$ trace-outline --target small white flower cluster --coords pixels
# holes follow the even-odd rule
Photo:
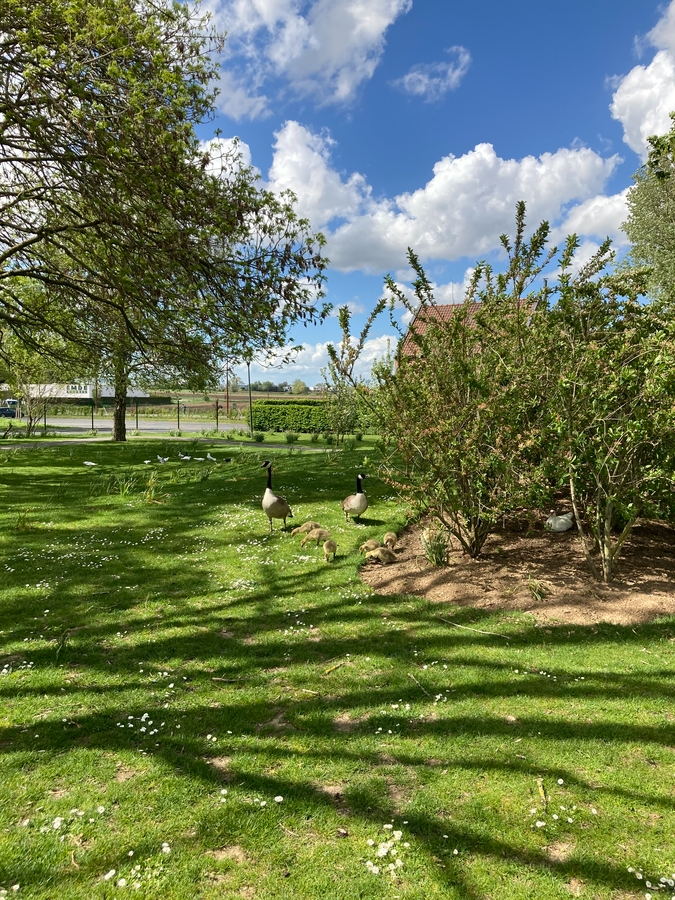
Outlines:
[[[10,663],[6,663],[0,671],[0,675],[10,675],[13,671],[30,670],[34,669],[35,663],[24,660],[17,666],[12,666]],[[23,640],[29,640],[28,638]]]
[[[60,841],[64,840],[71,824],[79,818],[83,818],[86,814],[85,811],[77,808],[72,808],[69,813],[69,816],[57,816],[47,823],[42,825],[39,829],[40,834],[45,834],[55,832],[61,832]],[[31,820],[26,818],[19,822],[19,826],[26,827],[30,825]],[[105,811],[105,806],[98,806],[96,812],[101,816]],[[88,817],[88,822],[92,823],[96,820],[92,817]]]
[[[260,808],[263,809],[267,806],[267,801],[256,797],[252,802]],[[274,802],[278,804],[282,803],[284,798],[279,795],[274,797]]]
[[[561,821],[560,814],[554,813],[551,816],[553,824],[556,825],[565,819],[568,824],[573,824],[575,819],[569,816],[563,816]],[[568,810],[566,806],[560,805],[558,809],[562,812],[576,812],[578,806],[574,805]],[[545,828],[548,822],[537,819],[532,827],[537,828]],[[533,816],[537,815],[539,809],[533,808],[529,810],[529,814]],[[561,777],[557,781],[557,785],[563,785],[564,781]],[[593,808],[591,810],[592,815],[597,815],[598,813],[597,809]]]
[[[8,890],[3,887],[0,887],[0,898],[8,897]],[[20,884],[17,883],[11,886],[10,891],[17,893],[20,889]]]
[[[154,723],[149,717],[149,713],[144,713],[138,720],[138,733],[148,737],[153,736],[159,732],[159,729],[165,727],[165,722],[161,722],[159,726],[151,728]],[[122,728],[135,729],[134,723],[135,717],[131,715],[127,717],[127,722],[117,722],[115,726]]]
[[[670,877],[666,876],[661,876],[656,884],[644,879],[644,875],[641,869],[634,869],[631,865],[626,869],[629,873],[634,874],[637,880],[644,881],[646,887],[654,891],[668,891],[671,895],[671,900],[675,900],[675,893],[672,892],[675,887],[675,873],[672,873]],[[653,896],[651,893],[645,893],[645,900],[652,900]]]
[[[383,825],[383,830],[391,833],[389,839],[378,843],[375,855],[379,863],[375,863],[371,860],[367,860],[365,864],[367,869],[374,875],[385,874],[393,874],[404,865],[400,852],[400,848],[410,848],[410,843],[402,840],[403,834],[402,830],[395,830],[392,823]],[[370,847],[374,847],[376,843],[373,839],[368,839],[366,843]],[[387,862],[388,857],[394,861]]]

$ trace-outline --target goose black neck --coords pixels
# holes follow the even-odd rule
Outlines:
[[[362,484],[362,480],[361,475],[357,475],[356,480],[356,490],[357,494],[359,493],[363,493]]]
[[[267,488],[271,490],[272,486],[272,469],[271,465],[267,467]]]

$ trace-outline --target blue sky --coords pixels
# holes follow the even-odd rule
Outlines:
[[[327,299],[336,307],[349,303],[357,329],[382,293],[385,272],[406,285],[406,246],[418,251],[435,285],[438,302],[459,302],[470,265],[485,257],[499,264],[498,235],[512,230],[515,202],[525,199],[532,227],[545,217],[551,222],[556,242],[573,230],[581,236],[583,258],[609,233],[620,250],[626,243],[619,226],[625,217],[625,192],[645,155],[646,137],[669,129],[668,111],[675,108],[675,1],[659,6],[649,0],[569,0],[564,6],[531,0],[474,4],[407,0],[209,0],[201,5],[228,35],[222,62],[218,119],[199,133],[206,140],[217,126],[225,139],[240,137],[243,157],[260,171],[261,181],[274,190],[292,189],[298,197],[298,211],[328,238]],[[305,345],[295,364],[281,370],[252,366],[253,376],[317,383],[326,360],[326,343],[339,337],[334,317],[320,326],[291,332],[288,343]],[[384,319],[374,330],[363,361],[363,372],[394,336]]]

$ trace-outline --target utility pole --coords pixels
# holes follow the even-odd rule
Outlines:
[[[253,434],[253,421],[252,406],[251,389],[250,366],[250,360],[247,360],[248,380],[249,411],[250,433],[252,437]]]
[[[229,359],[227,356],[225,360],[226,374],[226,415],[229,419]]]

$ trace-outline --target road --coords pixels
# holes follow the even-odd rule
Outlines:
[[[91,429],[91,417],[77,417],[47,416],[47,427],[63,433],[83,434]],[[146,418],[138,416],[139,431],[143,433],[167,433],[178,428],[176,420]],[[201,430],[215,428],[215,421],[193,420],[181,418],[181,431],[186,432],[200,432]],[[99,434],[111,433],[113,421],[111,417],[94,416],[94,426]],[[238,424],[220,420],[219,430],[224,432],[247,426],[245,422]],[[128,416],[126,420],[127,430],[132,431],[136,426],[135,416]]]

